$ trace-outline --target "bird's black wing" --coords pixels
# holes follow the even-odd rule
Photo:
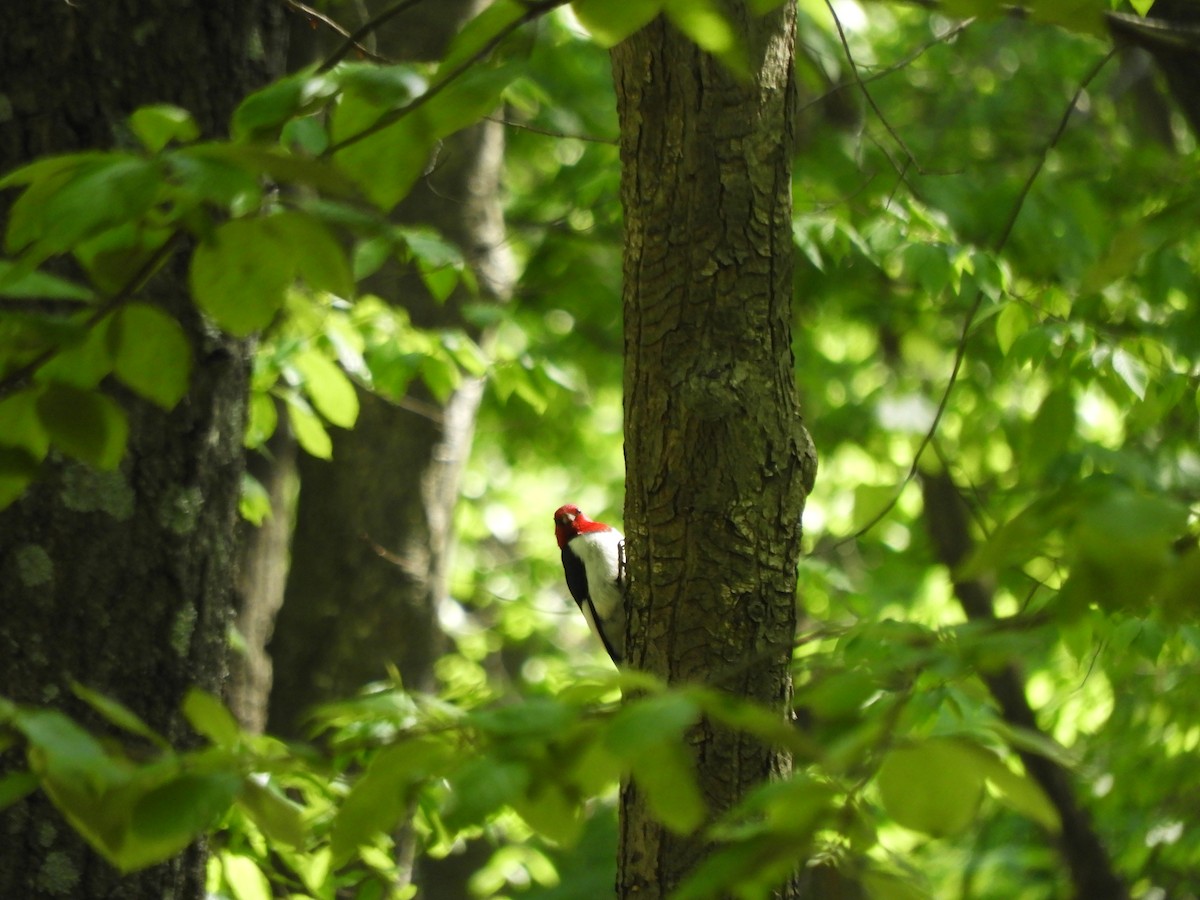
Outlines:
[[[585,567],[581,559],[567,547],[563,547],[562,552],[562,561],[567,585],[572,596],[578,605],[582,608],[583,604],[589,601],[589,591]]]

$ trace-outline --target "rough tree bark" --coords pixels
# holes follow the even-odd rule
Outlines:
[[[626,227],[624,268],[626,524],[630,589],[629,665],[677,682],[705,682],[778,708],[782,716],[790,695],[789,665],[796,618],[796,582],[803,506],[815,472],[815,453],[803,427],[794,381],[790,331],[792,290],[791,167],[794,96],[794,7],[789,3],[764,18],[753,17],[741,1],[725,5],[747,49],[752,77],[743,82],[660,19],[614,49],[613,62],[621,127],[622,195]],[[668,832],[650,816],[636,789],[622,790],[618,895],[664,897],[704,855],[702,842]],[[753,740],[703,724],[690,737],[702,790],[714,813],[728,808],[755,784],[787,771],[789,760]],[[794,886],[784,886],[777,896],[795,896]]]
[[[268,715],[272,731],[293,732],[303,711],[315,703],[351,694],[367,682],[385,677],[387,664],[395,662],[408,688],[431,688],[432,667],[443,645],[435,607],[446,591],[453,515],[461,469],[469,452],[482,382],[468,379],[443,405],[416,384],[403,407],[360,392],[361,412],[354,431],[334,434],[333,462],[300,458],[301,489],[285,601],[270,648],[276,671]],[[505,297],[512,280],[498,191],[503,152],[503,126],[486,121],[453,137],[440,150],[433,170],[397,210],[400,221],[431,225],[463,249],[486,296]],[[436,58],[452,35],[485,4],[477,0],[458,0],[413,8],[376,35],[376,49],[390,58]],[[461,295],[439,304],[410,271],[392,269],[371,280],[365,288],[406,309],[420,328],[461,327]]]
[[[170,414],[114,389],[130,417],[128,455],[118,471],[105,474],[71,462],[53,461],[43,480],[0,516],[0,579],[5,593],[0,628],[0,690],[16,701],[60,705],[80,716],[67,687],[73,679],[113,695],[176,741],[187,740],[177,707],[189,684],[217,691],[225,672],[247,367],[245,347],[205,328],[187,298],[185,261],[176,259],[154,279],[144,296],[179,316],[193,346],[195,369],[189,393]],[[0,121],[0,170],[45,154],[112,145],[122,139],[124,118],[139,104],[168,101],[189,109],[206,135],[222,134],[236,102],[271,72],[279,46],[278,8],[258,0],[207,0],[203,2],[48,3],[26,0],[13,9],[0,33]],[[173,861],[122,878],[78,839],[48,803],[37,794],[4,811],[0,834],[0,896],[16,898],[199,898],[204,896],[204,849],[195,845]]]

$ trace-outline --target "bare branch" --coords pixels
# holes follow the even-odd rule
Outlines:
[[[320,11],[297,0],[284,0],[285,4],[297,12],[313,20],[320,22],[338,34],[346,38],[350,48],[355,49],[364,56],[380,63],[388,63],[392,61],[372,51],[363,44],[354,39],[350,31],[335,20]]]

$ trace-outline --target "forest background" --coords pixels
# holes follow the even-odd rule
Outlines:
[[[1198,46],[1187,3],[1161,8],[1157,31],[1136,10],[1047,0],[1020,13],[992,4],[800,4],[796,10],[792,345],[801,408],[821,465],[805,503],[793,649],[794,719],[715,688],[611,669],[566,595],[548,516],[564,501],[619,524],[627,476],[624,466],[621,158],[610,46],[651,25],[716,55],[734,83],[750,80],[755,16],[791,16],[765,1],[737,14],[709,3],[496,3],[428,16],[412,1],[369,10],[247,4],[203,71],[138,80],[123,53],[104,63],[126,73],[103,92],[27,64],[36,19],[6,36],[5,253],[0,269],[0,557],[5,589],[2,804],[10,841],[0,853],[0,887],[10,896],[331,897],[598,897],[633,871],[617,823],[617,780],[631,780],[689,863],[657,887],[676,896],[1188,897],[1197,895],[1194,761],[1200,738],[1197,661],[1200,315],[1196,307],[1195,99],[1185,76]],[[713,809],[695,734],[712,720],[789,753],[792,772]],[[135,23],[87,15],[71,26],[135,38],[156,28],[150,3]],[[20,116],[72,91],[62,121]],[[36,24],[64,35],[65,7]]]

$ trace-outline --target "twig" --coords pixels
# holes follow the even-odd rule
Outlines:
[[[832,5],[832,0],[825,0],[828,9],[833,19],[845,55],[856,83],[871,108],[888,133],[909,159],[919,174],[925,175],[929,174],[921,165],[903,139],[890,123],[868,89],[861,75],[857,64],[853,57],[842,25]]]
[[[389,63],[392,61],[385,57],[372,51],[363,44],[355,40],[350,31],[335,20],[320,11],[297,0],[284,0],[285,4],[303,15],[320,22],[338,34],[347,39],[353,49],[357,50],[366,57],[380,63]]]
[[[586,135],[557,132],[522,123],[496,116],[484,116],[486,120],[509,127],[530,132],[541,135],[562,139],[571,139],[589,143],[595,143],[616,146],[620,143],[616,138],[605,138]]]
[[[910,65],[932,48],[955,38],[975,22],[976,18],[969,18],[958,23],[941,34],[934,37],[900,60],[855,81],[845,81],[834,85],[824,92],[799,107],[797,112],[803,112],[812,106],[857,83],[861,85],[868,84],[892,74]]]
[[[346,39],[317,69],[317,73],[327,72],[343,59],[352,50],[361,47],[361,41],[392,19],[422,2],[422,0],[401,0],[396,4],[384,10],[369,20],[349,35]]]
[[[326,157],[361,141],[389,127],[416,111],[437,96],[451,84],[486,56],[508,36],[524,25],[540,17],[553,9],[566,4],[569,0],[544,0],[528,5],[524,14],[503,28],[473,54],[449,72],[442,76],[430,88],[407,105],[384,115],[374,123],[361,131],[329,146],[321,156]],[[410,5],[421,0],[404,0]]]

